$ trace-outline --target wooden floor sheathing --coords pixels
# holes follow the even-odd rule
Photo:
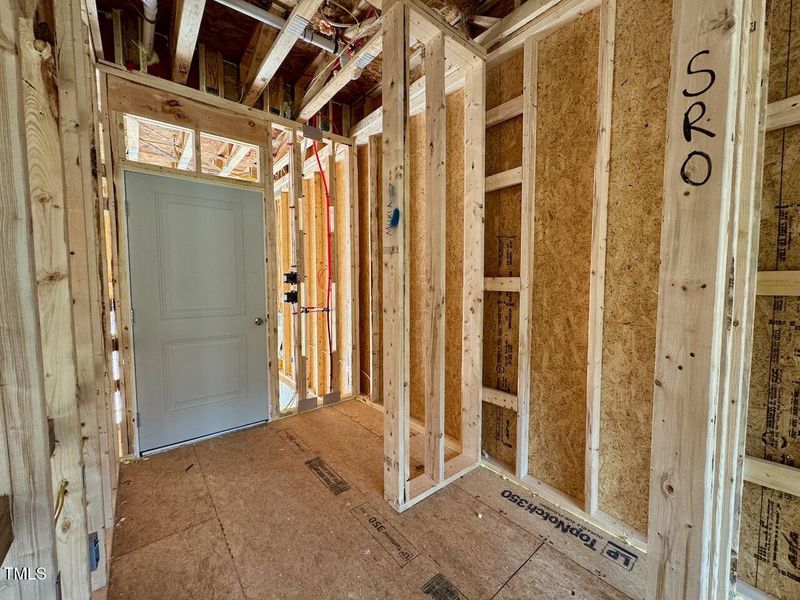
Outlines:
[[[519,599],[623,600],[628,597],[604,581],[606,573],[595,564],[590,571],[566,556],[581,542],[576,536],[573,545],[548,535],[548,521],[508,500],[511,492],[525,498],[536,498],[488,469],[481,468],[400,515],[382,500],[382,414],[359,401],[348,402],[170,451],[121,467],[108,600],[320,599],[324,598]]]

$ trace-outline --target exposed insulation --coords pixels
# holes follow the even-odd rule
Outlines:
[[[756,301],[746,447],[746,455],[794,466],[800,466],[800,363],[800,297],[758,297]],[[800,498],[747,483],[743,490],[739,564],[739,576],[745,581],[781,600],[800,597]],[[769,132],[766,136],[758,271],[800,270],[800,168],[800,126]],[[773,102],[800,93],[800,39],[795,33],[800,27],[800,4],[795,0],[773,2],[770,20],[770,56],[769,101]]]
[[[517,390],[519,327],[519,296],[515,293],[502,293],[486,292],[484,296],[483,386],[515,394]],[[520,267],[521,186],[517,185],[486,194],[484,234],[484,277],[519,277]],[[483,402],[482,435],[482,448],[490,455],[514,468],[517,424],[515,411]],[[486,176],[522,166],[522,115],[486,129]],[[486,105],[488,110],[521,96],[523,91],[523,52],[519,51],[487,72]]]
[[[357,210],[357,216],[359,227],[359,233],[358,258],[360,270],[360,276],[358,282],[359,326],[360,338],[358,346],[360,369],[360,389],[362,394],[368,394],[370,389],[371,366],[370,353],[371,314],[370,243],[369,181],[368,152],[368,145],[356,146],[358,179],[357,184],[358,205]]]
[[[650,472],[649,468],[660,244],[668,83],[670,74],[671,0],[617,0],[611,139],[611,156],[608,206],[603,337],[599,496],[600,507],[603,511],[643,532],[647,530]]]
[[[539,43],[538,86],[538,109],[534,243],[534,271],[532,313],[534,320],[532,342],[529,473],[580,501],[584,495],[584,465],[589,292],[594,169],[596,140],[596,104],[599,37],[599,10],[594,10],[560,29]]]

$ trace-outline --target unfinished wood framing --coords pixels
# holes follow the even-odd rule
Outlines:
[[[0,11],[6,17],[0,23],[0,86],[0,182],[0,273],[3,283],[0,299],[0,352],[4,358],[0,363],[0,378],[4,382],[0,392],[0,448],[0,494],[11,497],[13,536],[14,540],[3,564],[45,568],[48,580],[14,581],[4,577],[0,583],[0,592],[12,600],[48,600],[54,597],[54,581],[57,571],[55,532],[52,523],[53,498],[49,452],[46,399],[43,377],[40,325],[37,310],[30,200],[26,155],[25,121],[19,117],[25,113],[17,27],[19,20],[30,23],[33,14],[20,14],[20,5],[2,0]]]
[[[266,264],[265,268],[266,294],[265,320],[267,325],[265,329],[267,349],[268,373],[269,420],[280,418],[280,380],[278,368],[278,313],[280,299],[278,291],[279,271],[278,246],[278,217],[275,200],[274,179],[270,175],[272,171],[272,127],[267,127],[267,135],[260,153],[262,162],[261,170],[264,183],[264,227]]]
[[[303,191],[300,142],[296,130],[292,134],[292,142],[290,150],[289,177],[289,204],[291,219],[291,260],[293,267],[293,271],[297,273],[297,302],[293,307],[292,329],[294,338],[293,359],[294,377],[299,411],[306,410],[307,388],[307,370],[306,357],[303,347],[305,338],[306,324],[298,307],[306,305],[305,294],[307,277],[304,268],[305,255],[304,244],[304,224],[302,215],[306,198]]]
[[[25,88],[27,153],[34,239],[34,263],[37,277],[39,320],[41,324],[43,367],[50,376],[44,380],[48,415],[53,421],[53,430],[58,443],[51,462],[54,491],[66,484],[68,493],[64,501],[61,516],[68,525],[56,539],[56,552],[62,576],[62,589],[76,598],[89,598],[90,585],[87,548],[86,493],[81,466],[83,461],[80,418],[75,400],[82,393],[76,378],[76,359],[72,320],[72,301],[70,291],[65,180],[61,165],[62,160],[58,117],[52,112],[54,89],[45,82],[43,75],[54,59],[52,47],[44,43],[42,53],[35,51],[32,23],[21,21],[19,33],[22,51],[22,73],[28,83]],[[75,223],[82,224],[83,220],[75,219]],[[70,53],[67,46],[61,52]]]
[[[301,102],[297,118],[304,122],[309,120],[333,98],[353,77],[356,72],[370,64],[382,51],[382,40],[381,33],[377,31],[319,91],[312,95],[304,97]]]
[[[403,511],[480,463],[481,356],[479,351],[482,332],[483,259],[482,246],[484,170],[483,161],[485,64],[482,50],[477,50],[416,2],[396,1],[387,8],[383,17],[383,183],[384,212],[381,217],[383,236],[382,292],[383,330],[383,401],[385,413],[385,468],[384,497],[396,510]],[[463,307],[461,371],[461,453],[445,462],[443,433],[444,393],[439,373],[429,372],[425,377],[426,459],[423,474],[409,478],[410,401],[408,388],[410,364],[409,253],[409,219],[416,218],[411,214],[409,166],[409,34],[428,43],[426,83],[426,147],[425,170],[429,189],[425,209],[430,228],[444,220],[435,221],[444,195],[444,180],[438,176],[445,161],[444,136],[445,58],[458,64],[464,75],[464,225]],[[431,320],[426,333],[424,353],[436,364],[436,353],[442,351],[445,337],[441,334],[445,310],[443,292],[444,261],[443,238],[433,227],[425,244],[435,280],[429,299]]]
[[[586,393],[587,399],[584,499],[586,513],[591,514],[597,511],[599,503],[600,430],[605,276],[605,267],[609,179],[613,80],[614,76],[614,48],[616,13],[616,0],[600,0],[599,53],[597,100],[596,152],[594,174],[591,263],[590,272],[587,377]]]
[[[741,4],[722,0],[707,3],[681,2],[674,3],[673,56],[668,109],[668,136],[665,165],[665,191],[656,353],[648,551],[647,597],[715,598],[719,587],[710,581],[717,566],[713,559],[728,549],[714,549],[719,489],[718,436],[727,433],[721,425],[729,420],[729,387],[722,385],[734,338],[745,334],[742,327],[730,327],[729,278],[739,243],[729,232],[729,216],[738,212],[734,178],[734,146],[726,142],[737,132],[740,69],[747,69],[740,59],[740,40],[747,23]],[[693,106],[701,106],[710,129],[683,128]],[[730,16],[730,28],[713,27],[721,11]],[[744,286],[753,275],[746,266],[737,275]]]
[[[509,408],[517,412],[516,448],[514,472],[517,477],[524,478],[528,473],[529,458],[530,386],[523,384],[530,380],[533,317],[531,313],[533,277],[533,237],[536,184],[535,162],[536,154],[538,61],[537,56],[537,42],[531,38],[524,43],[523,66],[523,89],[521,109],[522,118],[522,154],[520,251],[519,304],[519,332],[517,401],[515,406]],[[510,119],[517,114],[508,113]]]
[[[287,18],[285,26],[281,30],[258,68],[254,73],[252,78],[243,82],[243,102],[252,107],[265,89],[288,54],[305,29],[321,3],[321,0],[299,0]]]
[[[45,580],[0,578],[0,597],[21,600],[62,597],[89,600],[108,592],[112,536],[124,537],[116,511],[119,464],[141,458],[125,176],[134,171],[263,193],[265,306],[249,317],[263,328],[268,388],[256,419],[273,420],[333,405],[376,439],[339,455],[345,463],[370,464],[364,450],[383,447],[383,517],[406,526],[438,502],[430,497],[460,478],[458,497],[475,506],[519,506],[499,513],[524,529],[531,518],[542,548],[562,553],[632,600],[794,598],[800,594],[800,431],[798,427],[800,295],[800,87],[799,0],[491,0],[457,5],[411,0],[339,4],[308,0],[262,8],[240,0],[175,0],[161,15],[154,0],[132,7],[93,0],[39,0],[25,5],[0,0],[0,230],[0,558],[13,567],[46,568]],[[308,431],[332,423],[324,411],[297,417]],[[501,488],[489,487],[479,466],[503,476]],[[420,556],[414,569],[448,570]],[[269,445],[296,434],[282,427]],[[296,439],[291,455],[312,454]]]
[[[368,144],[368,204],[370,247],[369,260],[370,270],[370,398],[372,402],[382,404],[383,385],[382,380],[382,278],[382,231],[381,227],[383,207],[381,196],[382,183],[381,150],[381,141],[378,136],[370,136]]]
[[[207,0],[176,0],[173,7],[172,28],[170,37],[172,56],[172,81],[185,85],[192,62],[205,6]]]

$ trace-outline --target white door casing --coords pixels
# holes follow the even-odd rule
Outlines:
[[[157,175],[126,171],[124,177],[126,194],[136,387],[140,450],[144,452],[261,421],[268,417],[266,328],[255,323],[265,315],[265,296],[263,194],[255,191]]]

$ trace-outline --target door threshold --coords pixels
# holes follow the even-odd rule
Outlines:
[[[172,444],[140,452],[140,457],[147,457],[171,450],[229,434],[259,426],[269,422],[267,419],[265,419],[240,426],[201,436]]]

